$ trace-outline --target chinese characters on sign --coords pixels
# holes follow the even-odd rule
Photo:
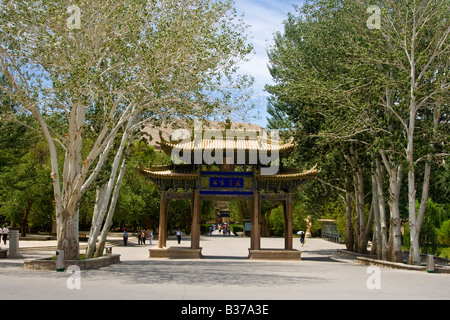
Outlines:
[[[234,178],[214,177],[210,177],[209,181],[210,183],[210,188],[238,188],[242,189],[244,186],[244,179],[242,178]]]

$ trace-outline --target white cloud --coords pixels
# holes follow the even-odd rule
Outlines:
[[[265,84],[272,84],[272,78],[268,69],[269,59],[267,55],[267,50],[273,43],[274,33],[284,30],[283,22],[286,20],[289,12],[294,12],[294,5],[302,2],[298,0],[284,0],[280,1],[260,0],[236,0],[236,7],[239,14],[244,14],[243,20],[251,27],[249,31],[255,52],[250,58],[249,62],[243,63],[240,67],[241,73],[252,75],[255,79],[255,100],[260,101],[259,109],[262,119],[257,123],[264,127],[267,123],[266,105],[263,97],[268,96],[264,91]]]

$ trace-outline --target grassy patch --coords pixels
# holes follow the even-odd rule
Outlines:
[[[85,254],[80,254],[79,257],[80,262],[81,260],[85,260],[86,259]],[[54,256],[53,257],[52,255],[51,260],[56,260],[56,255]]]

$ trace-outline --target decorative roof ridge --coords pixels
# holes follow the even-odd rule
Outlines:
[[[168,141],[161,137],[161,141],[157,143],[164,149],[172,149],[180,145],[185,141],[179,140],[178,142]],[[277,140],[277,144],[274,145],[281,151],[292,149],[295,147],[294,138],[292,138],[286,143]],[[227,147],[227,142],[232,141],[225,138],[223,139],[202,139],[202,145],[207,144],[212,144],[212,142],[221,142],[225,150]],[[269,145],[272,149],[273,143],[268,143],[268,139],[260,137],[257,137],[256,144],[261,148]],[[191,149],[192,149],[195,143],[194,139],[190,139]],[[242,140],[242,142],[250,141],[252,140]],[[242,149],[249,149],[249,146]],[[236,144],[235,149],[239,148]],[[215,146],[212,148],[215,149]]]
[[[317,168],[318,164],[316,164],[312,169],[304,171],[298,171],[295,169],[291,168],[287,168],[289,172],[281,172],[277,174],[273,175],[260,175],[259,171],[255,171],[255,176],[260,180],[279,180],[292,179],[303,178],[316,177],[316,175],[320,172]]]
[[[200,170],[197,170],[193,173],[177,173],[172,170],[158,171],[154,171],[150,168],[146,168],[140,167],[139,172],[144,175],[153,178],[158,178],[177,179],[181,179],[194,180],[199,178],[200,176]]]

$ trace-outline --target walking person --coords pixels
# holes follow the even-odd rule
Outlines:
[[[301,245],[303,248],[305,241],[305,233],[302,231],[300,234],[300,239]]]
[[[149,239],[150,245],[152,245],[153,233],[153,232],[151,229],[149,232]]]
[[[177,236],[178,244],[182,243],[181,242],[182,233],[180,229],[178,229],[176,234]]]
[[[5,246],[6,244],[7,238],[9,231],[9,229],[5,226],[2,231],[2,237],[4,244]]]
[[[128,237],[128,233],[126,228],[125,227],[123,236],[124,246],[127,246]]]
[[[145,230],[142,230],[141,236],[142,238],[142,244],[145,245],[146,237]]]
[[[142,244],[141,243],[141,236],[142,238],[141,230],[138,230],[137,233],[138,245]]]

